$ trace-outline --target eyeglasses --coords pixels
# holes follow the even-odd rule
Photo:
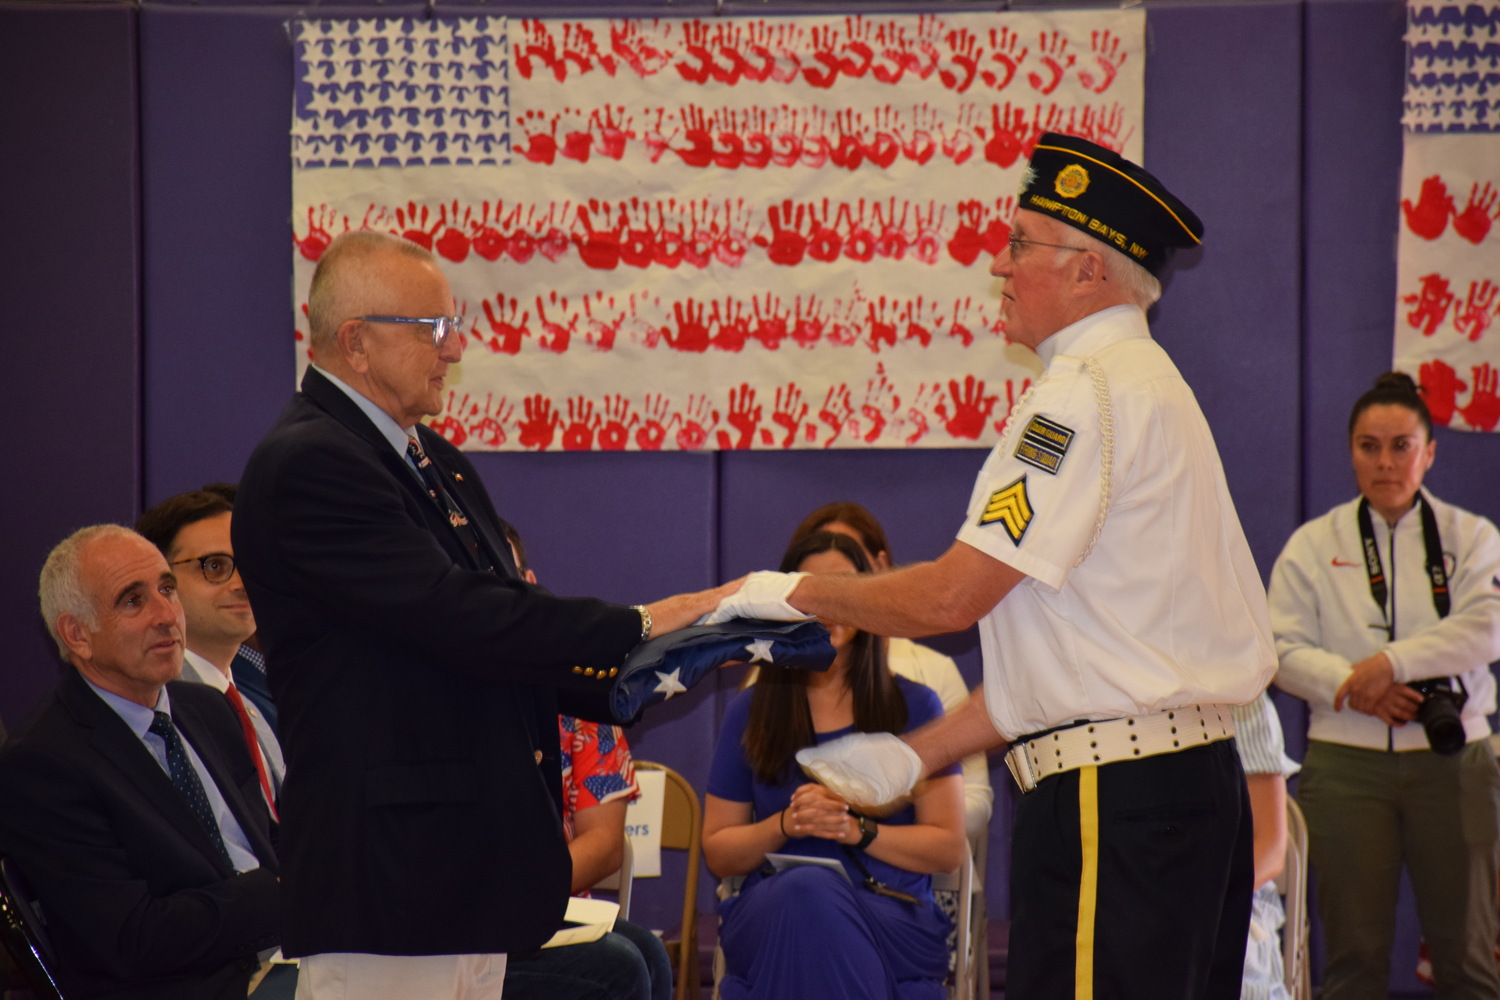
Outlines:
[[[441,349],[451,336],[459,332],[462,321],[462,316],[411,317],[384,315],[367,315],[356,317],[359,321],[387,323],[421,324],[430,325],[434,347]]]
[[[1031,240],[1011,234],[1008,239],[1008,245],[1012,258],[1018,257],[1023,249],[1030,247],[1045,247],[1080,252],[1087,252],[1088,248],[1046,243]]]
[[[221,584],[229,580],[233,576],[236,566],[234,557],[226,553],[211,553],[203,556],[180,560],[171,563],[172,567],[195,562],[199,564],[202,573],[206,581],[211,584]]]

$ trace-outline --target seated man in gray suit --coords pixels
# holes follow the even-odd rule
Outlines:
[[[264,956],[279,943],[279,865],[257,775],[227,700],[204,685],[177,682],[183,655],[184,618],[173,573],[161,553],[141,536],[116,524],[83,528],[54,548],[43,568],[39,587],[43,617],[68,666],[61,682],[0,754],[0,852],[11,858],[36,891],[59,962],[61,987],[67,996],[154,1000],[243,1000]],[[258,999],[291,997],[296,971],[279,965],[252,994]]]
[[[261,779],[263,792],[273,818],[285,770],[281,749],[272,726],[263,716],[258,706],[239,691],[230,668],[243,643],[255,632],[256,624],[246,591],[235,562],[230,533],[232,504],[222,493],[200,490],[172,496],[147,510],[138,521],[135,529],[162,552],[177,577],[178,594],[185,613],[187,630],[182,679],[207,684],[222,692],[235,712]]]

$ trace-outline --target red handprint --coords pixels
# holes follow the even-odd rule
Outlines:
[[[1098,74],[1087,68],[1081,68],[1078,74],[1080,83],[1086,88],[1096,93],[1101,93],[1112,84],[1129,53],[1119,52],[1121,40],[1107,30],[1100,31],[1096,30],[1091,32],[1091,58],[1099,68]]]
[[[619,221],[611,228],[594,229],[590,212],[599,213],[606,223],[611,212],[610,204],[591,199],[586,207],[580,206],[577,211],[577,220],[584,232],[573,235],[581,257],[586,266],[594,269],[613,270],[617,268],[620,258],[620,243],[626,224],[622,207]]]
[[[707,440],[709,431],[719,422],[719,413],[710,406],[705,395],[690,395],[687,410],[682,418],[682,424],[676,435],[677,446],[683,450],[696,450],[702,447]]]
[[[731,389],[729,396],[729,406],[726,416],[727,422],[740,433],[736,440],[728,431],[718,431],[717,438],[721,450],[746,450],[753,445],[756,431],[762,418],[763,408],[756,404],[756,391],[747,383],[743,383],[737,390]]]
[[[1448,427],[1456,410],[1456,395],[1467,388],[1466,383],[1459,379],[1454,369],[1438,358],[1420,365],[1419,380],[1423,397],[1434,423]]]
[[[847,385],[842,383],[830,387],[826,393],[824,403],[818,414],[820,420],[830,428],[830,436],[824,443],[825,448],[831,447],[847,428],[853,413],[853,409]]]
[[[781,443],[783,449],[789,449],[796,440],[798,431],[809,411],[809,405],[803,400],[801,392],[795,383],[790,383],[784,388],[777,388],[775,396],[775,406],[772,416],[773,421],[786,431]]]
[[[1041,94],[1051,94],[1060,83],[1066,70],[1072,67],[1075,61],[1075,56],[1068,52],[1068,38],[1058,31],[1041,33],[1038,47],[1040,56],[1041,72],[1033,71],[1028,74],[1028,83]]]
[[[939,76],[945,87],[959,94],[964,93],[972,84],[977,74],[978,62],[976,38],[966,29],[949,32],[950,55],[951,63],[939,69]]]
[[[480,219],[476,225],[471,238],[471,247],[475,253],[492,262],[497,260],[504,251],[506,241],[501,232],[490,224],[490,205],[488,201],[482,203],[482,210]],[[502,203],[496,202],[494,218],[497,223],[502,212]]]
[[[635,433],[636,446],[642,451],[659,451],[663,445],[667,427],[670,421],[670,400],[663,395],[647,393],[645,397],[643,407],[646,419]]]
[[[929,416],[940,403],[942,392],[941,385],[924,383],[919,386],[915,400],[897,420],[898,433],[909,427],[912,431],[903,439],[906,446],[913,446],[930,432]]]
[[[439,417],[429,421],[429,427],[447,440],[456,447],[461,447],[467,439],[467,432],[465,427],[451,412]]]
[[[439,206],[439,224],[440,234],[434,242],[434,250],[448,260],[459,263],[466,259],[470,250],[472,240],[467,230],[473,226],[472,209],[465,207],[460,222],[458,201],[454,200],[450,206]]]
[[[500,448],[507,440],[505,426],[513,418],[514,408],[503,396],[496,402],[491,395],[487,393],[485,401],[482,407],[475,405],[475,417],[468,427],[470,434],[489,448]]]
[[[632,412],[632,405],[626,397],[618,395],[607,395],[604,400],[605,420],[599,430],[599,446],[601,450],[619,451],[625,448],[629,438],[629,431],[639,421],[639,417]]]
[[[419,206],[409,201],[405,209],[398,207],[395,211],[398,235],[428,250],[432,250],[435,232],[442,224],[434,221],[429,229],[430,214],[426,205]]]
[[[1454,325],[1459,331],[1468,335],[1468,339],[1473,342],[1480,340],[1496,316],[1495,305],[1499,288],[1487,279],[1477,282],[1471,282],[1465,304],[1454,308]]]
[[[593,403],[583,396],[570,397],[567,404],[568,416],[568,423],[563,432],[562,442],[563,449],[568,451],[591,450],[595,433],[601,419],[594,413]]]
[[[988,60],[998,66],[998,71],[986,67],[981,74],[981,78],[987,86],[996,89],[1003,89],[1009,85],[1019,66],[1024,60],[1029,50],[1020,44],[1020,36],[1005,27],[989,30],[991,52]]]
[[[1427,336],[1432,336],[1444,320],[1455,296],[1449,291],[1449,281],[1438,274],[1434,273],[1420,277],[1421,289],[1417,294],[1403,296],[1402,301],[1415,307],[1405,316],[1409,325],[1420,330]]]
[[[553,411],[550,399],[539,393],[524,399],[524,418],[519,425],[521,443],[523,447],[534,448],[538,451],[543,451],[550,447],[557,429],[561,422],[561,416]]]
[[[1453,216],[1454,228],[1463,238],[1476,245],[1480,244],[1488,234],[1493,220],[1500,218],[1500,209],[1495,209],[1500,196],[1487,180],[1481,190],[1477,182],[1472,185],[1468,202],[1463,211]]]
[[[1402,206],[1408,228],[1416,235],[1424,239],[1433,240],[1441,235],[1454,208],[1452,197],[1448,193],[1440,175],[1434,175],[1423,180],[1421,185],[1419,201],[1415,206],[1407,199],[1403,199]]]
[[[698,353],[706,351],[710,343],[709,327],[705,321],[706,307],[694,299],[674,303],[673,309],[676,322],[676,331],[675,336],[669,329],[666,338],[670,346],[677,350]]]
[[[1496,393],[1500,385],[1500,374],[1487,362],[1471,368],[1473,388],[1469,403],[1458,411],[1470,428],[1484,432],[1492,431],[1500,421],[1500,396]]]
[[[547,317],[542,297],[538,295],[535,300],[540,322],[544,332],[538,339],[538,345],[544,349],[559,354],[566,352],[570,344],[573,328],[577,322],[576,316],[571,315],[566,297],[560,298],[554,290],[549,297],[553,305],[560,308],[564,314],[570,317],[567,327],[552,321]]]
[[[868,427],[863,437],[866,443],[873,444],[880,438],[890,417],[899,409],[900,400],[886,374],[884,364],[877,364],[876,375],[867,381],[865,396],[860,411]]]
[[[1003,433],[1005,427],[1014,408],[1018,397],[1017,388],[1013,380],[1007,379],[1005,384],[1007,403],[1004,414],[993,426],[997,433]],[[1020,388],[1022,394],[1029,387],[1031,380],[1027,378],[1022,380]]]
[[[294,243],[304,258],[314,262],[318,261],[336,234],[330,233],[330,228],[342,221],[342,232],[347,232],[349,228],[348,219],[325,204],[314,207],[310,205],[307,210],[308,218],[308,231],[306,236],[298,237],[294,230]]]
[[[525,132],[527,141],[516,150],[529,161],[549,165],[555,162],[558,150],[556,135],[560,116],[537,110],[527,110],[521,114],[517,123],[518,129]]]
[[[519,304],[516,299],[497,295],[493,309],[489,300],[484,300],[482,304],[488,322],[494,336],[484,344],[495,353],[516,354],[520,351],[522,339],[530,333],[528,328],[529,312],[520,312],[518,317]]]
[[[998,397],[984,395],[985,383],[968,374],[961,387],[956,380],[949,380],[948,388],[952,401],[952,413],[950,417],[947,401],[940,401],[934,411],[943,419],[950,436],[956,438],[972,440],[979,438],[994,407]]]
[[[802,261],[807,243],[806,237],[800,232],[806,207],[798,204],[795,208],[791,199],[786,199],[780,207],[773,205],[768,209],[768,218],[773,231],[770,241],[763,237],[757,238],[756,243],[768,247],[767,256],[775,264],[793,267]],[[790,224],[785,227],[782,223],[783,213]]]

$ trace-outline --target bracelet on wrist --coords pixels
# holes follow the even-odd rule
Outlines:
[[[784,839],[791,839],[785,828],[785,822],[786,810],[785,808],[780,812],[779,821],[780,831]]]

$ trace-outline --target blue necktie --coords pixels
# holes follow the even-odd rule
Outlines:
[[[226,866],[234,868],[212,812],[206,793],[197,773],[188,757],[180,736],[169,714],[157,710],[148,731],[161,737],[166,745],[168,766],[173,784],[186,800],[190,809],[209,835]]]
[[[455,499],[446,487],[441,474],[425,453],[415,436],[408,435],[407,452],[421,476],[430,497],[445,516],[461,542],[469,552],[476,568],[490,571],[493,567],[481,545],[479,537]]]

